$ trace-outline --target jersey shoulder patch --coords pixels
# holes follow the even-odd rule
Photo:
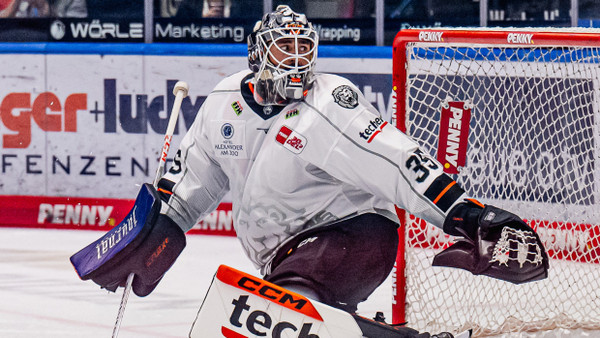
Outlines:
[[[329,74],[318,74],[315,78],[316,85],[315,86],[317,92],[315,94],[321,97],[327,96],[335,105],[344,108],[343,110],[349,110],[357,108],[360,103],[360,98],[361,94],[354,84],[345,78],[337,75]]]
[[[333,90],[332,95],[335,103],[336,103],[342,107],[348,109],[355,109],[358,105],[358,95],[350,86],[346,85],[340,85]]]

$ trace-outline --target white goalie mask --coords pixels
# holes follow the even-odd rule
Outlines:
[[[304,14],[298,14],[285,5],[280,5],[274,12],[265,14],[262,20],[257,22],[252,33],[247,38],[249,67],[254,72],[253,91],[255,101],[262,105],[284,105],[292,101],[302,100],[312,83],[312,72],[317,57],[318,35]]]

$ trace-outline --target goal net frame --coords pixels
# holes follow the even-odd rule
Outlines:
[[[398,208],[400,243],[394,274],[392,311],[394,323],[404,323],[417,329],[432,332],[447,331],[458,332],[472,327],[476,336],[488,336],[519,332],[541,332],[551,330],[600,330],[600,212],[587,209],[600,208],[600,55],[600,30],[572,29],[526,29],[508,28],[488,29],[468,28],[454,29],[436,28],[400,30],[393,43],[393,89],[396,96],[396,126],[419,142],[433,156],[442,162],[448,173],[462,185],[462,181],[455,177],[474,160],[469,157],[472,138],[464,138],[465,144],[452,148],[460,153],[458,163],[446,164],[437,148],[440,135],[424,134],[434,129],[439,133],[443,110],[452,105],[475,116],[481,112],[480,88],[474,89],[462,84],[455,86],[450,83],[453,93],[443,93],[444,87],[431,89],[441,81],[438,77],[485,77],[488,71],[495,80],[487,83],[499,85],[495,90],[501,95],[508,78],[551,78],[550,82],[569,77],[561,74],[560,67],[586,67],[570,64],[584,60],[599,69],[587,82],[592,84],[593,97],[585,103],[593,109],[589,118],[581,119],[595,135],[586,134],[589,139],[574,147],[593,145],[590,157],[594,157],[580,181],[589,184],[579,194],[590,195],[583,202],[571,196],[572,207],[564,203],[559,207],[576,210],[582,204],[583,219],[566,219],[552,216],[533,218],[537,210],[553,209],[552,197],[542,196],[540,200],[523,202],[500,197],[490,199],[471,189],[475,185],[468,183],[463,186],[467,193],[485,203],[491,203],[520,215],[537,231],[546,243],[550,258],[550,282],[533,282],[518,286],[450,268],[430,267],[433,255],[452,244],[453,238]],[[568,291],[589,287],[588,297],[577,301],[580,308],[571,313],[566,309],[545,312],[544,307],[556,307],[550,300],[563,287]],[[580,280],[570,269],[589,271],[590,280]],[[516,168],[524,171],[525,158],[507,156],[519,164]],[[458,61],[474,63],[480,58],[487,66],[463,66]],[[571,236],[576,243],[558,243],[557,236]],[[435,308],[443,308],[451,297],[456,297],[451,306],[438,315]],[[523,64],[509,75],[501,72],[519,62]],[[545,132],[533,137],[530,142],[544,143]],[[478,317],[498,315],[498,320],[482,321]],[[498,160],[498,156],[480,157],[479,162]],[[537,90],[545,85],[541,82],[535,84],[522,82]],[[539,302],[539,309],[520,302]],[[481,292],[477,300],[468,299],[473,292]],[[432,62],[432,66],[412,66],[421,62]],[[501,107],[486,110],[487,114],[505,109]],[[521,318],[521,310],[534,313]],[[523,123],[523,129],[532,128],[529,121]],[[429,89],[413,88],[417,82]],[[427,270],[422,277],[414,269]],[[430,107],[418,100],[434,102]],[[484,310],[483,307],[498,307],[498,310]],[[545,70],[530,68],[541,64]],[[557,102],[549,100],[544,109]],[[556,288],[547,293],[540,288]],[[442,75],[435,73],[447,66]],[[489,290],[471,291],[470,287]],[[485,170],[478,170],[477,174],[486,174]],[[502,154],[502,145],[495,149]],[[520,175],[520,180],[527,179],[527,175]],[[419,236],[427,238],[421,244]],[[499,288],[502,295],[493,294]],[[466,90],[457,94],[456,88]],[[562,96],[572,93],[566,89]],[[497,94],[486,94],[489,99]],[[578,245],[584,249],[569,248]],[[432,121],[422,122],[430,116]],[[473,60],[467,60],[474,53]]]

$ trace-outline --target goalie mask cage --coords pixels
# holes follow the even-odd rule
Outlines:
[[[473,330],[476,337],[531,332],[600,330],[600,32],[568,29],[527,30],[443,29],[419,30],[401,30],[394,40],[393,81],[397,104],[397,126],[419,142],[469,194],[483,202],[506,209],[522,217],[537,231],[545,245],[550,258],[549,276],[546,280],[516,285],[452,268],[431,267],[432,257],[454,241],[435,227],[400,211],[402,240],[396,266],[393,313],[394,322],[408,322],[408,326],[431,332]]]

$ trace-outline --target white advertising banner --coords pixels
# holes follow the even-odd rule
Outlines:
[[[171,90],[177,80],[184,80],[190,84],[190,96],[183,102],[174,142],[175,146],[191,123],[205,96],[221,78],[244,65],[240,57],[228,60],[200,57],[132,56],[114,55],[0,55],[0,60],[5,68],[4,84],[0,90],[0,117],[2,121],[2,150],[0,188],[2,194],[130,198],[134,197],[142,182],[152,181],[174,97]]]
[[[142,56],[138,55],[0,55],[0,61],[3,66],[3,84],[0,90],[0,127],[2,151],[0,162],[0,195],[67,196],[117,198],[134,198],[141,183],[153,180],[173,100],[172,88],[179,79],[190,84],[190,94],[183,102],[173,142],[173,155],[181,138],[193,121],[197,111],[212,88],[224,77],[247,67],[246,58],[236,57]],[[321,71],[348,69],[373,74],[391,70],[391,59],[375,59],[368,63],[361,59],[324,59]],[[374,93],[372,89],[368,89],[374,103],[382,103],[387,114],[388,102],[383,102],[383,93]],[[390,97],[391,88],[384,95]]]

